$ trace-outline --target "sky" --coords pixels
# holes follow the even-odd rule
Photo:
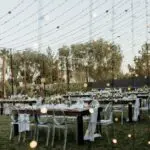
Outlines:
[[[36,50],[39,44],[43,53],[48,45],[51,47],[54,53],[57,53],[58,48],[62,47],[62,45],[66,45],[70,46],[71,44],[87,42],[91,39],[96,40],[100,38],[112,42],[112,33],[114,36],[113,41],[120,46],[123,57],[122,72],[128,72],[127,66],[129,63],[133,65],[133,59],[135,55],[138,55],[138,52],[143,44],[145,43],[146,39],[147,28],[150,24],[150,10],[147,18],[148,22],[146,24],[146,17],[145,0],[133,0],[133,7],[131,7],[131,0],[114,0],[114,13],[112,7],[112,0],[0,0],[0,47],[13,48],[13,50],[23,50],[30,47]],[[149,11],[150,9],[150,0],[147,0]],[[92,13],[92,17],[90,17],[90,12]],[[112,20],[112,13],[114,18],[112,22]],[[89,34],[89,30],[91,30],[91,34]],[[113,24],[113,30],[111,29]]]

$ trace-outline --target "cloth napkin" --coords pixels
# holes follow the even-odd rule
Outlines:
[[[137,98],[135,102],[134,110],[133,119],[135,121],[139,120],[138,119],[138,117],[140,113],[139,107],[140,109],[140,102],[138,98]]]
[[[5,115],[7,115],[11,114],[11,104],[4,104],[4,110],[3,111]]]
[[[30,129],[30,123],[29,118],[29,114],[19,114],[18,119],[19,132],[29,131]]]
[[[70,106],[70,109],[83,109],[84,107],[84,101],[81,99],[79,99],[76,103]]]
[[[65,104],[56,104],[58,105],[54,105],[53,108],[56,109],[67,109],[69,107]]]
[[[93,100],[91,103],[91,109],[93,109],[93,111],[90,116],[89,124],[84,137],[84,140],[94,141],[95,136],[96,137],[100,137],[102,135],[95,134],[97,121],[98,111],[99,104],[97,100]]]
[[[94,141],[94,137],[95,139],[94,134],[96,130],[97,118],[98,112],[98,108],[95,108],[93,113],[91,113],[91,114],[88,127],[85,134],[84,139],[85,140]]]

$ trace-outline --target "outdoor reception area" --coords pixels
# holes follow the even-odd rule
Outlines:
[[[44,0],[1,0],[0,3],[0,150],[150,150],[150,0]]]

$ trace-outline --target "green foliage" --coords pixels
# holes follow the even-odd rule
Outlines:
[[[41,83],[41,77],[42,77],[46,78],[46,82],[48,83],[52,83],[53,77],[52,77],[54,73],[52,72],[56,72],[56,67],[55,67],[56,62],[54,60],[53,55],[50,48],[47,49],[47,54],[43,54],[30,50],[32,49],[27,49],[26,51],[22,52],[21,53],[17,52],[13,54],[13,67],[15,83],[18,84],[19,81],[25,81],[25,79],[27,83],[32,83],[33,81],[38,84]],[[33,80],[35,73],[39,74],[35,80]],[[55,77],[55,81],[56,79],[58,77]],[[57,73],[54,75],[57,76]]]
[[[61,59],[60,60],[61,64],[65,64],[65,59],[70,60],[70,62],[72,66],[72,69],[69,65],[68,67],[71,72],[75,72],[75,76],[73,77],[77,80],[75,81],[83,82],[86,80],[82,81],[78,79],[79,76],[83,75],[84,77],[83,78],[85,79],[85,73],[87,70],[89,78],[93,79],[94,80],[107,80],[112,78],[113,75],[113,77],[117,77],[120,75],[121,71],[120,71],[122,60],[122,54],[121,54],[119,45],[112,44],[107,42],[102,39],[98,39],[100,40],[94,41],[92,43],[74,44],[70,46],[72,47],[63,46],[63,47],[59,49],[59,55]],[[62,60],[61,56],[65,56],[64,60],[63,58]],[[85,67],[85,63],[87,64]],[[84,71],[84,75],[83,74]]]
[[[130,73],[134,74],[138,74],[140,76],[148,76],[148,75],[150,72],[150,66],[149,68],[150,60],[150,54],[149,56],[150,50],[149,52],[150,48],[150,43],[144,43],[146,44],[142,45],[140,52],[139,50],[139,55],[134,57],[135,68],[134,68],[130,65],[128,65],[128,66]]]
[[[48,88],[46,88],[46,96],[49,96],[55,94],[65,94],[67,91],[67,84],[63,83],[57,83],[59,84],[54,84],[52,85]],[[70,86],[70,91],[69,89],[70,92],[77,91],[85,91],[86,90],[83,85],[85,83],[71,83]]]
[[[122,61],[122,56],[119,45],[112,44],[100,38],[99,40],[88,43],[90,42],[79,44],[74,44],[70,46],[63,46],[58,49],[58,53],[59,57],[57,59],[54,55],[50,47],[46,48],[46,53],[40,53],[31,49],[27,49],[24,51],[17,51],[12,54],[12,67],[13,73],[12,71],[15,86],[19,86],[19,81],[27,85],[33,83],[37,84],[41,84],[41,78],[45,78],[45,84],[63,83],[67,81],[69,83],[78,83],[78,85],[81,83],[99,80],[108,80],[112,78],[120,77],[122,75],[120,69]],[[9,65],[11,65],[11,57],[8,50],[4,49],[0,52],[4,55],[8,55],[7,60]],[[66,91],[66,87],[57,86],[57,90],[52,89],[52,93],[58,92],[62,93]],[[70,85],[71,90],[78,89],[80,87],[73,86],[73,89]]]

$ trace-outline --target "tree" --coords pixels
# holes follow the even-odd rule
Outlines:
[[[113,76],[114,78],[117,77],[120,73],[120,69],[122,60],[122,56],[121,54],[119,45],[112,44],[107,42],[102,39],[98,39],[100,40],[94,41],[92,43],[86,42],[88,43],[78,44],[72,44],[70,48],[66,46],[63,46],[63,47],[59,49],[59,56],[63,54],[63,56],[67,56],[67,58],[70,57],[70,63],[72,67],[72,71],[74,75],[75,80],[78,81],[85,82],[85,76],[88,76],[88,79],[99,80],[107,80],[112,78]],[[87,75],[86,73],[87,71]]]
[[[51,50],[48,46],[47,50],[47,54],[43,54],[36,51],[30,50],[32,49],[28,49],[25,51],[21,52],[17,52],[13,54],[13,67],[14,73],[15,83],[17,83],[20,81],[26,80],[27,83],[31,83],[34,82],[40,84],[41,82],[41,78],[45,78],[47,83],[51,83],[53,82],[52,79],[53,70],[54,60],[52,52],[51,54]]]
[[[135,67],[133,67],[129,65],[129,69],[131,75],[132,73],[133,78],[135,75],[136,77],[139,76],[143,76],[146,80],[147,83],[145,84],[149,85],[150,68],[150,43],[146,43],[142,45],[141,50],[139,50],[139,55],[134,57],[134,59]]]
[[[146,44],[143,44],[140,51],[139,52],[139,56],[135,56],[134,59],[135,64],[135,68],[134,68],[130,66],[130,67],[129,71],[132,72],[134,71],[134,74],[136,74],[140,76],[148,76],[150,72],[150,66],[149,68],[150,60],[150,44],[144,43]]]

